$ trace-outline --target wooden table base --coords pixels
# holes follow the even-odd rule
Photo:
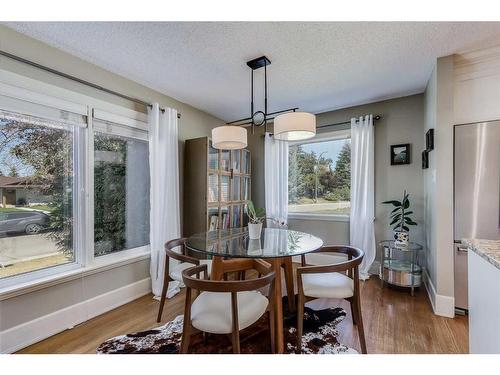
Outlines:
[[[275,273],[274,308],[275,306],[275,346],[275,353],[284,353],[284,335],[282,293],[282,281],[281,268],[284,267],[285,280],[290,311],[295,311],[295,296],[293,278],[293,269],[291,257],[261,259],[271,264]],[[243,266],[247,262],[251,263],[252,259],[225,259],[222,257],[214,256],[212,261],[211,280],[222,280],[225,273],[230,272]]]

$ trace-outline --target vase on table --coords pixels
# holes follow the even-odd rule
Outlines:
[[[248,224],[249,238],[252,239],[260,239],[262,230],[262,222],[260,223],[250,223]]]

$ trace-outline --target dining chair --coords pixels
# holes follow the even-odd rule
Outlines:
[[[183,279],[186,289],[184,320],[181,347],[181,353],[188,353],[191,335],[199,331],[206,333],[231,335],[233,353],[240,353],[240,331],[256,323],[267,311],[269,315],[270,345],[274,353],[274,337],[275,333],[273,299],[275,274],[270,265],[260,260],[248,259],[243,262],[245,270],[254,269],[263,276],[254,279],[222,281],[208,280],[208,271],[206,263],[183,271]],[[268,297],[264,296],[259,289],[269,286]],[[201,292],[192,302],[192,290]],[[244,271],[242,269],[233,271]],[[204,277],[200,278],[202,272]]]
[[[305,303],[314,299],[325,298],[344,299],[350,302],[353,324],[357,325],[359,339],[362,353],[367,353],[360,302],[359,266],[364,256],[364,252],[360,249],[348,246],[325,246],[314,252],[329,253],[341,253],[347,255],[347,260],[343,262],[329,265],[323,265],[307,266],[305,255],[302,255],[302,266],[297,268],[298,301],[297,312],[297,352],[300,353],[302,346],[303,325],[304,307]]]
[[[159,310],[157,318],[157,322],[161,321],[164,306],[168,289],[168,285],[170,281],[178,281],[182,284],[182,271],[189,268],[203,264],[207,264],[208,272],[210,273],[212,261],[210,260],[198,259],[187,255],[185,244],[188,238],[181,238],[168,241],[165,245],[165,265],[164,278]],[[170,258],[179,261],[177,265],[170,267]],[[181,251],[177,252],[173,249],[180,247]]]

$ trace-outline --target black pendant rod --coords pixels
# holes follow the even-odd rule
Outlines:
[[[254,110],[254,71],[255,70],[251,69],[251,114],[250,120],[251,119],[253,118]],[[252,134],[254,134],[254,128],[253,119],[252,122]]]
[[[242,126],[250,124],[252,124],[252,117],[247,117],[249,118],[245,118],[229,122],[226,123],[226,125],[230,125],[235,124],[235,126]],[[268,113],[268,116],[271,116],[277,114],[288,112],[294,112],[300,108],[296,107],[293,107],[295,108],[291,108],[274,112]],[[274,118],[273,116],[272,118],[268,118],[268,120],[270,120]]]
[[[93,83],[79,78],[74,76],[51,68],[15,55],[14,55],[0,49],[0,55],[11,59],[31,66],[39,69],[53,74],[76,82],[93,88],[98,90],[130,101],[148,107],[152,107],[152,104],[136,98],[117,92]],[[182,114],[178,113],[177,117],[180,118]],[[165,110],[160,108],[163,113]]]

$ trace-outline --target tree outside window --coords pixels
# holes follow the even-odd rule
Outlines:
[[[350,179],[351,157],[350,138],[345,138],[318,142],[290,145],[289,150],[289,172],[288,189],[289,213],[320,214],[350,214]]]

